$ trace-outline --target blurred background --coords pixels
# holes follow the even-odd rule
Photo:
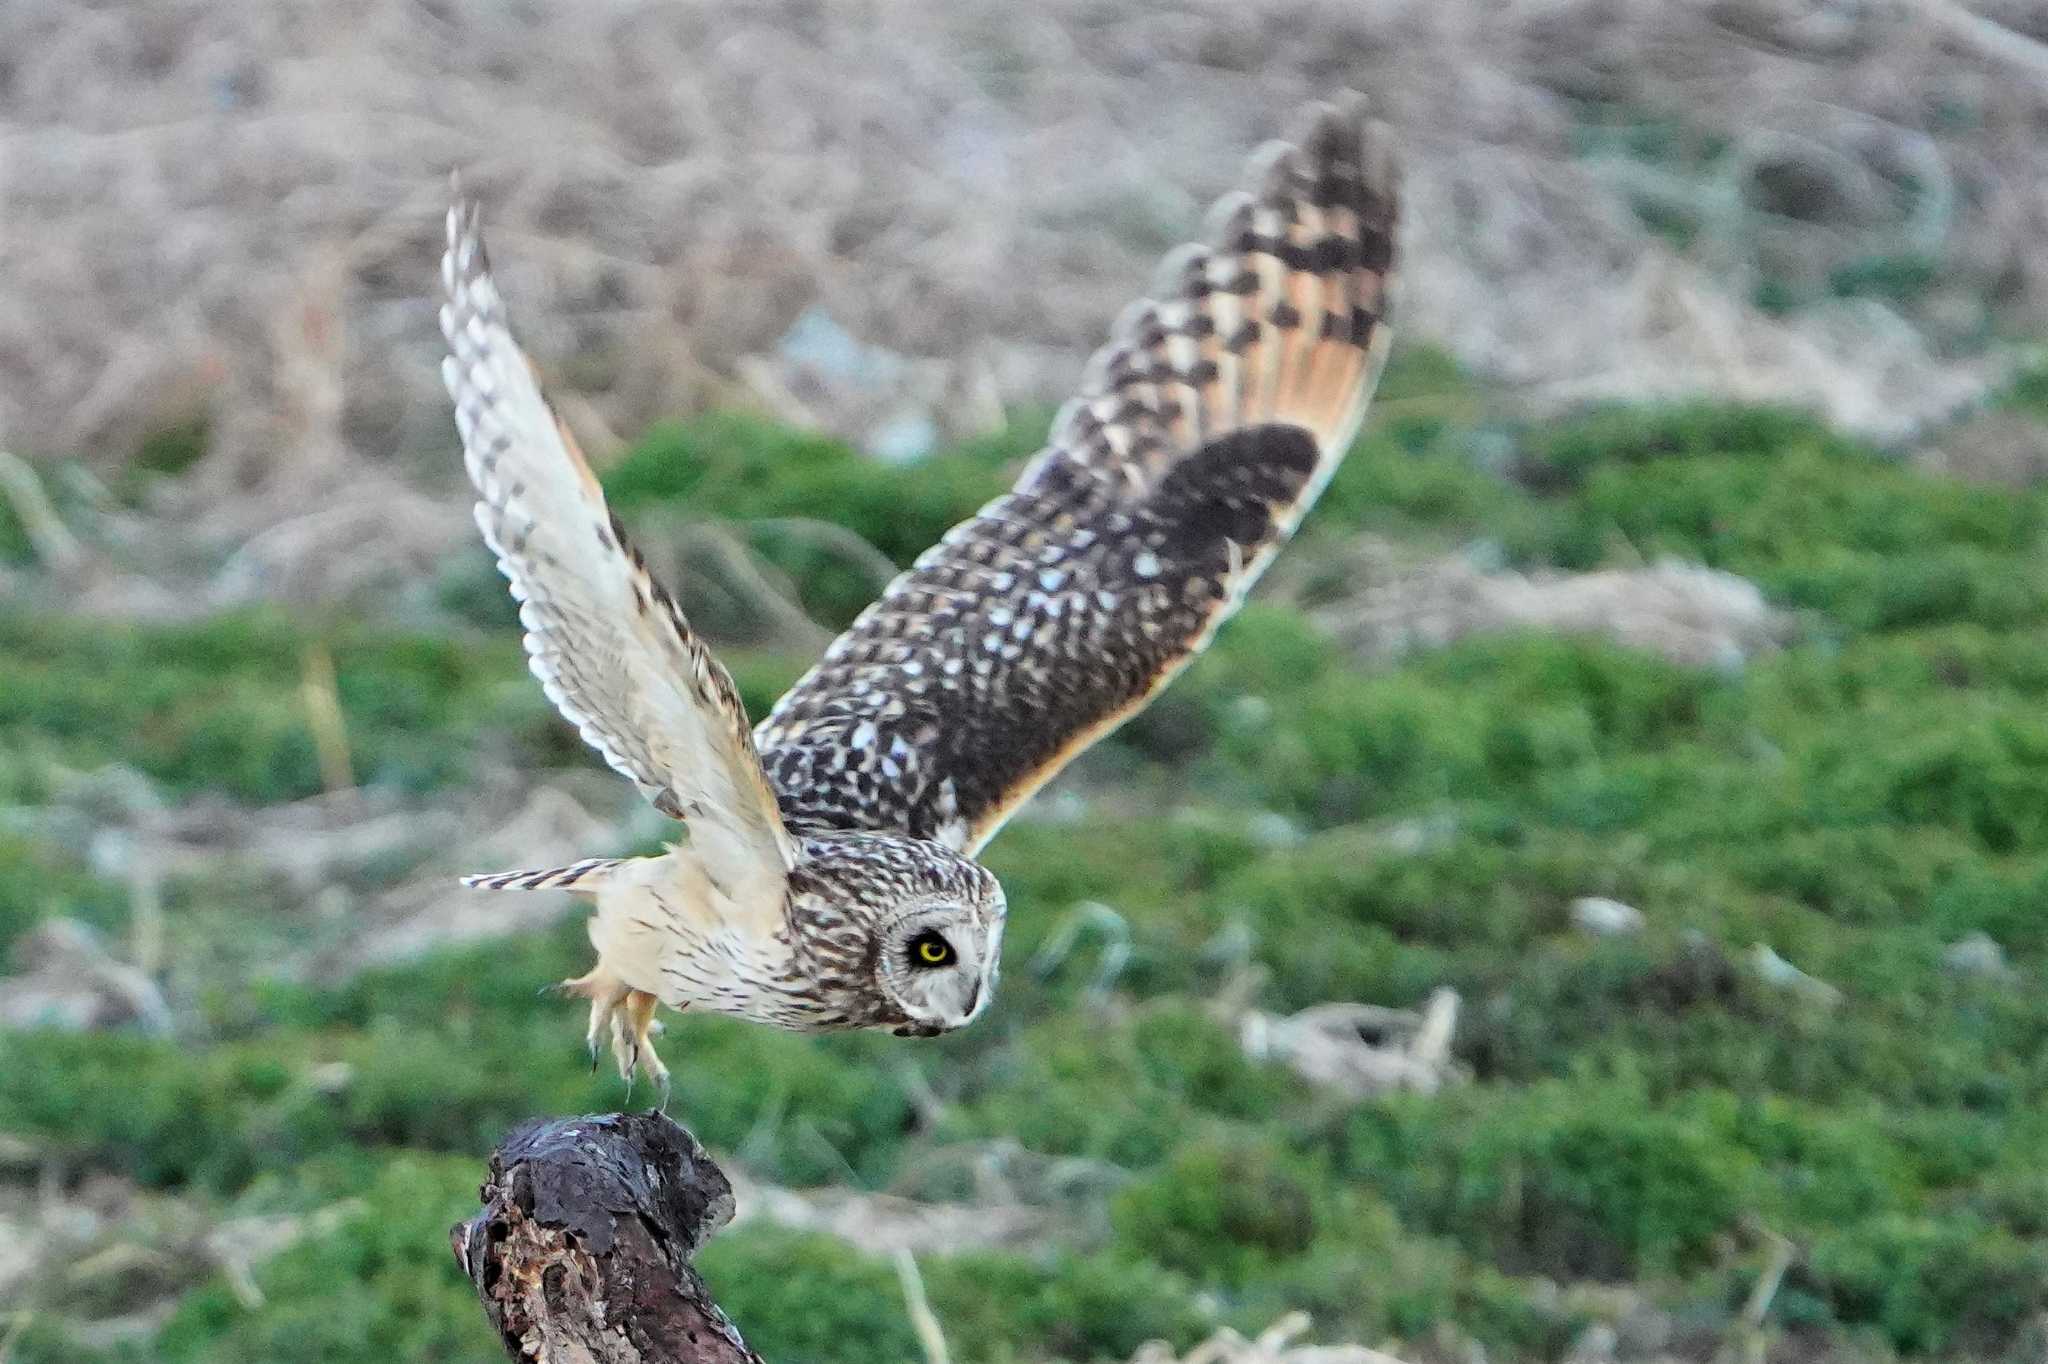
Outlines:
[[[454,873],[655,847],[665,824],[582,748],[523,671],[510,603],[469,523],[430,298],[450,169],[481,201],[513,316],[625,520],[731,663],[756,717],[893,571],[1011,478],[1118,310],[1302,103],[1350,86],[1370,93],[1404,145],[1408,182],[1396,357],[1359,448],[1254,602],[1167,697],[1047,790],[990,850],[1013,906],[1002,995],[973,1030],[935,1042],[787,1037],[714,1020],[672,1020],[673,1107],[739,1178],[741,1216],[701,1265],[752,1344],[777,1363],[922,1359],[898,1270],[908,1251],[957,1360],[1184,1358],[1331,1361],[1304,1340],[1429,1361],[2039,1360],[2048,1348],[2048,490],[2048,16],[2028,0],[1259,0],[1255,3],[428,0],[7,0],[0,8],[0,1362],[498,1359],[446,1242],[498,1137],[522,1118],[624,1105],[622,1084],[587,1072],[577,1011],[534,991],[584,965],[580,907],[565,896],[469,897]]]

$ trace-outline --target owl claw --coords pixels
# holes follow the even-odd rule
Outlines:
[[[602,1044],[608,1030],[616,1030],[620,1008],[631,992],[625,984],[607,973],[600,966],[580,977],[562,981],[546,990],[589,999],[590,1011],[585,1043],[591,1060],[591,1070],[595,1075],[602,1053]]]
[[[654,1082],[664,1107],[669,1086],[669,1073],[653,1046],[651,1034],[657,1025],[654,1017],[658,1000],[654,995],[640,991],[631,991],[613,1020],[615,1056],[619,1063],[622,1077],[630,1084],[636,1073],[643,1072]]]
[[[654,1017],[659,1000],[652,994],[630,988],[599,966],[585,975],[551,986],[547,989],[588,999],[591,1005],[586,1040],[593,1075],[597,1071],[607,1042],[621,1077],[628,1083],[628,1103],[635,1074],[645,1073],[656,1085],[664,1111],[669,1090],[668,1070],[655,1051],[650,1036],[661,1027]]]

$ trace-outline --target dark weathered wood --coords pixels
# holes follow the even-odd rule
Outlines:
[[[543,1364],[759,1364],[689,1263],[695,1252],[733,1216],[731,1184],[690,1133],[661,1115],[647,1112],[530,1122],[508,1136],[491,1158],[481,1213],[450,1231],[455,1252],[511,1358]]]

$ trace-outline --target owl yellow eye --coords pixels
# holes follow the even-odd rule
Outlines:
[[[934,932],[926,932],[913,939],[909,945],[911,961],[914,966],[929,967],[944,966],[954,959],[954,950],[945,938]]]

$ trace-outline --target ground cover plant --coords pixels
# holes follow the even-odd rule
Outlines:
[[[1390,1342],[1411,1359],[1559,1359],[1602,1327],[1623,1357],[1711,1358],[1733,1338],[1758,1277],[1783,1269],[1757,1335],[1781,1358],[2033,1359],[2048,1289],[2048,719],[2048,493],[1945,481],[1784,411],[1718,406],[1613,409],[1532,426],[1492,419],[1488,396],[1423,351],[1402,358],[1378,415],[1278,577],[1166,698],[1078,768],[990,850],[1013,907],[1000,999],[984,1021],[938,1042],[793,1037],[696,1018],[672,1024],[673,1112],[753,1179],[961,1203],[1000,1197],[1045,1213],[1044,1231],[1004,1244],[921,1251],[926,1291],[962,1360],[1104,1359],[1308,1309],[1324,1338]],[[578,919],[345,975],[266,971],[267,942],[302,932],[307,895],[272,878],[170,875],[166,1029],[0,1030],[0,1217],[56,1245],[37,1206],[103,1210],[75,1258],[14,1276],[0,1353],[22,1361],[496,1359],[443,1233],[472,1208],[483,1153],[518,1119],[619,1105],[619,1083],[587,1071],[574,1012],[534,990],[580,967]],[[79,777],[122,763],[162,800],[261,808],[319,795],[324,777],[301,695],[309,650],[331,658],[356,781],[422,806],[462,802],[481,775],[591,766],[527,679],[479,550],[448,565],[439,617],[246,612],[154,627],[0,610],[0,948],[24,971],[40,925],[69,918],[117,944],[133,932],[133,895],[80,831]],[[832,519],[900,563],[1003,482],[1036,428],[899,468],[744,417],[715,417],[655,432],[605,473],[629,522],[720,519],[790,581],[808,614],[837,626],[865,599],[859,565],[762,520]],[[1368,663],[1324,628],[1363,585],[1350,552],[1362,537],[1506,570],[1580,572],[1679,558],[1749,579],[1787,619],[1780,646],[1702,669],[1594,637],[1493,632]],[[825,1233],[751,1220],[719,1237],[702,1261],[720,1299],[769,1360],[901,1361],[919,1352],[888,1257]],[[1464,1080],[1435,1093],[1344,1099],[1240,1048],[1231,999],[1280,1014],[1330,1000],[1412,1006],[1446,985],[1464,1000],[1453,1049]],[[758,639],[733,656],[756,715],[806,660]],[[237,1271],[218,1238],[289,1224],[297,1239]],[[1640,910],[1636,932],[1590,934],[1573,917],[1583,896]]]

